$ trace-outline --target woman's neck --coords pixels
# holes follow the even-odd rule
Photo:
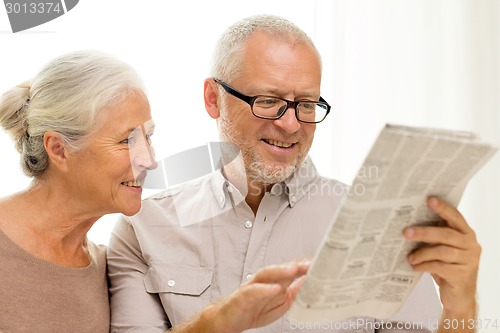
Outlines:
[[[0,229],[15,243],[20,247],[34,256],[52,263],[69,267],[86,267],[91,262],[88,254],[86,234],[92,225],[100,216],[90,217],[71,209],[71,204],[60,198],[67,198],[65,191],[56,190],[45,184],[38,182],[33,182],[29,188],[4,199],[0,200]]]

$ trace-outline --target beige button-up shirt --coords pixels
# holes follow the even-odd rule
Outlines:
[[[118,220],[110,241],[108,251],[108,267],[110,282],[112,322],[112,331],[161,332],[188,319],[209,304],[230,294],[262,267],[267,265],[287,262],[298,258],[313,257],[323,238],[346,189],[342,183],[319,176],[309,156],[300,168],[289,180],[276,185],[264,196],[255,216],[238,189],[228,182],[219,171],[169,190],[144,200],[141,211],[133,217],[123,217]],[[342,322],[299,323],[289,320],[285,317],[270,325],[254,331],[264,333],[295,332],[374,332],[379,325],[371,318],[352,318]],[[428,321],[430,317],[437,320],[440,304],[432,283],[427,277],[427,282],[418,286],[418,292],[408,300],[409,308],[400,313],[405,320]]]

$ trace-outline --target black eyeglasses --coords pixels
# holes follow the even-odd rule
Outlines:
[[[254,96],[248,96],[238,91],[216,78],[214,78],[214,81],[222,86],[228,93],[250,105],[253,115],[258,118],[274,120],[281,118],[291,106],[294,108],[297,120],[306,123],[319,123],[324,120],[330,111],[331,107],[321,96],[318,101],[301,100],[303,101],[291,101],[277,97],[260,95]]]

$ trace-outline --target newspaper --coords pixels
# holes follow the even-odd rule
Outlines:
[[[387,124],[382,130],[354,180],[317,253],[299,293],[288,314],[289,318],[300,321],[340,320],[355,316],[362,316],[386,319],[394,315],[401,307],[422,274],[413,271],[406,258],[409,252],[419,245],[405,240],[401,231],[409,225],[437,223],[440,219],[426,204],[426,198],[431,195],[438,196],[457,206],[468,181],[498,149],[490,144],[482,143],[474,133],[400,126]]]

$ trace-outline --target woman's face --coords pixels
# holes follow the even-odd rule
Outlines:
[[[70,181],[74,191],[72,191],[79,199],[83,210],[102,215],[109,213],[122,213],[126,215],[133,215],[138,212],[141,206],[142,185],[147,171],[156,167],[154,152],[150,140],[154,130],[154,124],[151,118],[150,107],[147,97],[142,92],[137,92],[128,96],[123,102],[112,106],[106,111],[98,128],[90,139],[89,145],[84,149],[71,154],[69,174]]]

